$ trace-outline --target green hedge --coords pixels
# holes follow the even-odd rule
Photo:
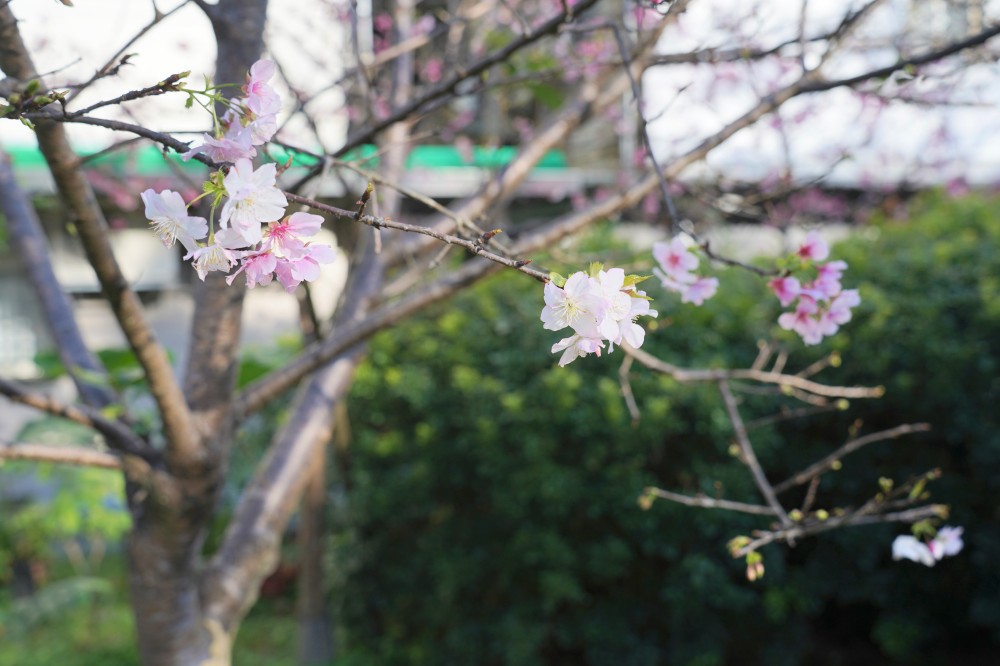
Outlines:
[[[861,501],[875,491],[878,477],[891,471],[898,478],[939,465],[947,476],[933,488],[934,500],[953,504],[953,523],[967,526],[967,552],[930,569],[889,560],[891,538],[906,528],[885,526],[844,530],[788,548],[766,548],[764,582],[746,583],[742,564],[725,553],[725,540],[758,524],[752,519],[658,503],[643,513],[635,500],[645,485],[755,500],[748,473],[727,454],[732,432],[714,388],[683,385],[634,367],[631,380],[643,418],[634,426],[618,390],[619,353],[559,368],[547,350],[560,336],[540,327],[541,290],[519,275],[500,276],[439,311],[379,336],[351,394],[350,537],[337,542],[344,663],[433,664],[647,664],[945,663],[993,654],[1000,648],[1000,537],[995,529],[1000,453],[997,416],[1000,310],[998,262],[1000,235],[992,201],[930,199],[909,222],[882,222],[835,251],[851,264],[845,281],[860,287],[864,303],[842,333],[821,348],[806,348],[776,327],[777,301],[744,273],[725,272],[719,296],[701,309],[683,305],[652,287],[662,317],[647,339],[648,350],[678,364],[696,366],[746,365],[754,359],[758,339],[775,336],[787,342],[793,366],[803,367],[831,348],[842,349],[844,364],[822,377],[847,383],[886,384],[886,398],[852,405],[851,410],[763,427],[752,433],[762,461],[777,479],[843,442],[857,418],[864,433],[922,419],[934,424],[932,433],[868,447],[823,485],[819,499],[827,505]],[[789,399],[747,395],[746,418],[767,416]]]

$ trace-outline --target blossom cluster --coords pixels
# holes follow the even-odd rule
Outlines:
[[[933,566],[944,557],[954,556],[960,552],[965,544],[962,539],[963,527],[944,526],[938,531],[934,538],[925,542],[908,535],[901,535],[896,537],[892,545],[892,556],[894,560],[907,559],[924,564],[929,567]]]
[[[636,289],[636,285],[645,278],[625,274],[623,269],[613,268],[606,271],[595,263],[589,274],[579,271],[564,279],[554,274],[544,289],[544,306],[540,317],[545,329],[557,331],[570,327],[574,334],[554,344],[551,351],[555,353],[563,351],[558,364],[563,367],[577,358],[593,354],[600,356],[607,341],[609,353],[624,341],[637,349],[644,341],[645,331],[635,321],[640,316],[657,317],[657,312],[651,309],[649,300],[644,292]]]
[[[205,135],[206,142],[188,151],[187,156],[201,152],[216,160],[234,162],[227,172],[216,171],[205,184],[205,196],[212,196],[212,223],[188,213],[188,206],[179,193],[167,190],[158,193],[151,189],[141,192],[146,217],[166,248],[179,241],[187,251],[186,255],[203,281],[209,271],[229,272],[236,264],[241,267],[226,279],[230,285],[242,272],[249,288],[270,283],[275,276],[289,293],[303,281],[311,281],[319,276],[320,264],[333,262],[335,255],[331,246],[304,241],[318,232],[324,219],[320,216],[302,212],[286,216],[287,198],[276,186],[277,168],[273,163],[254,168],[250,158],[255,154],[254,145],[260,145],[274,134],[275,118],[281,100],[266,82],[273,73],[274,65],[268,61],[258,61],[251,69],[245,89],[246,96],[233,102],[229,112],[230,124],[224,135],[217,139]],[[217,230],[214,219],[216,209],[220,209]]]
[[[280,97],[268,83],[275,71],[275,63],[261,59],[252,65],[243,91],[246,96],[227,102],[229,108],[224,114],[214,135],[202,134],[202,143],[195,145],[182,156],[186,160],[197,154],[203,154],[217,162],[234,162],[240,159],[251,159],[257,155],[256,147],[267,143],[277,131],[277,115],[281,105]]]
[[[779,316],[778,323],[784,330],[792,330],[801,336],[806,345],[818,344],[824,337],[835,334],[840,326],[851,320],[851,309],[861,303],[857,289],[842,289],[841,278],[848,265],[843,261],[822,262],[829,257],[829,247],[817,232],[811,232],[787,262],[790,267],[783,276],[770,281],[768,285],[778,298],[784,308],[797,301],[793,310],[786,312]],[[792,273],[798,273],[807,279],[801,279]]]
[[[659,266],[652,271],[661,281],[662,286],[666,289],[680,294],[682,302],[700,305],[715,294],[719,283],[717,278],[700,276],[693,272],[699,266],[699,259],[690,251],[682,238],[678,236],[668,242],[654,243],[652,253]]]

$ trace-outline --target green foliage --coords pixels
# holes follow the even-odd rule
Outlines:
[[[931,570],[888,558],[894,526],[844,530],[788,548],[773,545],[765,550],[766,577],[755,585],[745,582],[742,562],[729,559],[724,542],[761,524],[751,519],[657,503],[645,513],[635,503],[646,484],[755,501],[749,476],[727,453],[732,433],[716,392],[709,386],[683,386],[635,367],[630,375],[643,418],[634,425],[620,396],[617,373],[621,355],[581,361],[561,370],[546,349],[561,336],[539,327],[540,289],[517,276],[503,276],[479,287],[435,315],[410,322],[376,339],[351,396],[351,417],[356,439],[351,460],[353,546],[342,564],[353,567],[337,590],[349,663],[452,664],[613,663],[617,664],[834,663],[840,654],[889,663],[947,663],[949,655],[992,655],[1000,641],[996,536],[981,527],[997,520],[989,487],[997,488],[997,367],[1000,320],[996,265],[1000,234],[989,202],[929,200],[926,212],[905,224],[885,222],[835,252],[850,263],[846,286],[860,286],[864,302],[854,321],[824,346],[809,349],[774,325],[779,304],[745,273],[726,272],[719,295],[704,308],[685,306],[650,285],[660,316],[647,337],[648,350],[681,366],[749,365],[758,339],[776,336],[788,343],[790,368],[801,367],[837,348],[845,363],[820,377],[831,382],[887,385],[887,399],[852,405],[849,411],[765,426],[752,431],[759,458],[777,480],[843,443],[857,418],[863,433],[923,419],[934,422],[934,433],[870,447],[844,461],[843,470],[824,481],[818,500],[824,508],[862,501],[878,490],[879,476],[891,472],[899,481],[940,464],[946,479],[931,487],[935,500],[954,504],[953,524],[967,524],[968,552]],[[797,404],[781,397],[746,395],[743,408],[748,421]]]
[[[118,541],[128,528],[129,518],[123,506],[123,482],[120,474],[112,470],[28,462],[8,462],[0,466],[0,486],[10,488],[16,485],[33,487],[32,496],[21,499],[12,496],[0,504],[4,517],[0,524],[0,563],[6,564],[14,557],[29,559],[43,556],[53,543],[78,539],[111,542]],[[57,445],[94,445],[94,433],[84,427],[52,417],[46,417],[30,423],[19,433],[18,440]]]

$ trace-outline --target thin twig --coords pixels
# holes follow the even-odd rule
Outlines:
[[[774,517],[776,515],[774,509],[766,506],[721,499],[714,499],[701,495],[691,496],[664,490],[653,487],[647,487],[644,491],[644,495],[663,499],[693,507],[725,510],[757,515],[761,515]]]
[[[788,528],[792,523],[784,508],[778,500],[774,491],[756,457],[752,444],[749,439],[745,426],[740,415],[736,401],[730,389],[727,381],[723,380],[717,383],[724,402],[727,413],[734,429],[734,433],[741,452],[741,459],[751,472],[759,491],[780,521],[783,526]]]
[[[807,482],[828,470],[838,461],[847,455],[869,444],[889,439],[893,439],[916,432],[928,432],[931,428],[930,424],[924,423],[916,423],[914,424],[906,424],[851,440],[840,447],[835,451],[822,459],[774,486],[775,492],[780,493]]]
[[[884,387],[845,387],[824,385],[801,377],[773,372],[748,369],[684,369],[665,362],[646,352],[624,344],[620,347],[647,368],[670,376],[679,382],[714,382],[726,380],[747,380],[796,389],[819,396],[837,398],[878,398],[884,394]]]
[[[629,375],[629,371],[633,363],[633,357],[625,355],[618,372],[620,386],[622,394],[631,417],[633,427],[638,424],[641,417],[641,413],[636,402],[634,394],[632,390]]]

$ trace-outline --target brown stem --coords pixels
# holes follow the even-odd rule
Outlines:
[[[928,432],[931,428],[930,424],[924,423],[906,424],[850,440],[832,453],[782,482],[775,485],[774,489],[777,494],[796,486],[801,485],[822,474],[847,455],[869,444],[889,439],[893,439],[916,432]]]
[[[112,469],[122,469],[122,464],[120,457],[114,454],[80,447],[58,446],[44,444],[24,443],[0,443],[0,460],[28,460],[40,462],[51,462],[64,464]]]
[[[759,491],[785,528],[792,524],[786,512],[776,496],[774,491],[757,459],[738,408],[738,406],[726,380],[717,383],[728,415],[733,427],[737,443],[740,449],[742,461],[750,470]]]

